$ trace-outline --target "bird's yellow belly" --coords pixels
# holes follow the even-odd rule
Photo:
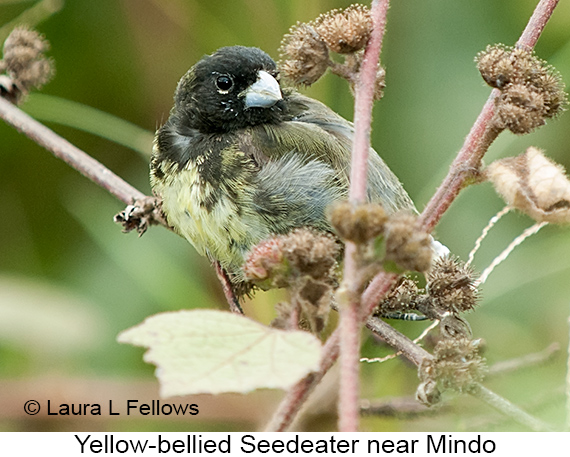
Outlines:
[[[243,200],[248,196],[239,195],[237,201],[224,193],[222,189],[216,189],[209,183],[202,181],[196,167],[187,167],[164,183],[155,185],[154,190],[163,198],[163,209],[171,226],[176,227],[178,232],[188,240],[200,254],[220,262],[225,269],[235,274],[241,275],[239,268],[243,265],[245,255],[252,246],[268,236],[264,231],[256,216],[244,210],[247,206]],[[217,196],[215,204],[209,208],[204,204],[213,193]]]

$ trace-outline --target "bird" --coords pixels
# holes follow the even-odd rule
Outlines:
[[[276,63],[267,53],[256,47],[228,46],[200,59],[179,81],[174,96],[174,105],[166,122],[157,130],[150,165],[150,178],[153,191],[162,201],[162,209],[170,226],[193,245],[200,254],[219,264],[236,286],[245,281],[242,267],[249,250],[262,240],[305,226],[326,233],[333,231],[326,217],[326,207],[348,197],[351,152],[354,130],[353,125],[324,104],[282,84]],[[382,205],[388,214],[401,210],[417,211],[400,181],[376,152],[371,148],[369,158],[367,199]]]

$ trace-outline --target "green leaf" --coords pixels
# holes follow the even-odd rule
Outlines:
[[[322,346],[319,340],[311,334],[301,331],[284,331],[264,326],[246,317],[226,312],[210,310],[190,310],[164,313],[149,317],[141,324],[123,332],[118,337],[118,341],[148,348],[143,360],[157,366],[156,374],[160,383],[160,392],[162,397],[203,393],[215,394],[226,392],[245,393],[258,388],[276,388],[287,389],[311,372],[318,369]]]
[[[24,111],[40,121],[52,122],[74,128],[99,136],[136,151],[148,160],[152,149],[153,133],[123,119],[89,106],[76,102],[54,96],[39,93],[35,93],[30,95],[23,107]]]

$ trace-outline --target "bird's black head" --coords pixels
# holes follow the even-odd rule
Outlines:
[[[284,116],[285,106],[279,84],[276,79],[277,73],[275,62],[261,49],[239,46],[221,48],[212,55],[204,57],[190,69],[179,82],[175,96],[175,113],[178,119],[185,126],[206,133],[216,133],[229,132],[252,125],[277,122]]]

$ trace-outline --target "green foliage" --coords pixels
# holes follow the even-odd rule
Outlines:
[[[111,219],[124,206],[25,137],[0,123],[0,193],[3,205],[0,220],[0,283],[5,290],[19,290],[19,294],[0,294],[0,320],[5,322],[7,308],[20,308],[18,333],[0,330],[0,377],[70,376],[131,376],[153,381],[152,369],[140,360],[140,351],[116,343],[116,334],[157,312],[182,309],[225,307],[219,284],[206,259],[199,258],[188,243],[162,228],[152,228],[141,238],[123,234]],[[147,160],[140,155],[151,152],[148,134],[166,119],[178,78],[204,54],[226,45],[240,44],[261,47],[275,58],[281,38],[295,22],[311,20],[329,9],[348,6],[349,1],[257,0],[206,1],[68,0],[60,10],[36,27],[49,39],[57,73],[41,94],[33,94],[24,108],[144,192],[149,193]],[[474,56],[492,42],[514,43],[536,4],[535,0],[412,2],[392,2],[382,62],[386,69],[386,94],[375,110],[372,143],[402,181],[420,210],[439,184],[489,93],[472,61]],[[570,263],[570,232],[548,226],[518,249],[488,280],[483,291],[482,307],[468,317],[475,335],[487,341],[486,359],[491,363],[540,350],[556,340],[566,346]],[[481,229],[503,204],[488,184],[467,188],[437,228],[437,236],[456,254],[465,259]],[[516,378],[495,379],[490,386],[522,407],[543,392],[552,392],[540,414],[545,420],[560,418],[563,402],[556,392],[564,380],[563,357],[550,365],[525,371]],[[548,155],[569,169],[570,115],[564,114],[532,135],[520,137],[504,133],[490,150],[486,161],[522,153],[530,144],[546,150]],[[363,397],[413,395],[418,382],[416,373],[403,364],[391,362],[363,367]],[[570,86],[570,5],[561,1],[537,46],[537,54],[558,68]],[[452,430],[493,427],[480,421],[470,425],[454,414],[414,421],[370,417],[363,426],[371,430]],[[475,268],[481,269],[532,221],[511,214],[498,224],[475,259]],[[346,82],[329,74],[306,92],[351,119],[353,100]],[[74,351],[37,350],[42,345],[34,331],[39,314],[22,303],[32,304],[53,319],[70,332],[65,337]],[[266,323],[271,320],[276,296],[260,294],[246,308],[247,314]],[[0,5],[0,24],[8,23],[37,1]],[[386,349],[369,336],[364,347],[366,357],[385,355]],[[396,327],[414,338],[421,332],[420,323],[396,323]],[[35,291],[48,284],[41,299],[32,300],[20,285]],[[489,410],[468,403],[460,408],[484,416]],[[87,316],[93,316],[91,333],[80,331]],[[224,418],[222,400],[219,412],[212,405],[210,417]],[[1,430],[20,427],[0,418]],[[122,424],[125,429],[141,428],[136,424]],[[112,431],[115,426],[111,421],[103,426]],[[60,306],[48,306],[55,299]],[[160,422],[153,429],[165,429]]]

